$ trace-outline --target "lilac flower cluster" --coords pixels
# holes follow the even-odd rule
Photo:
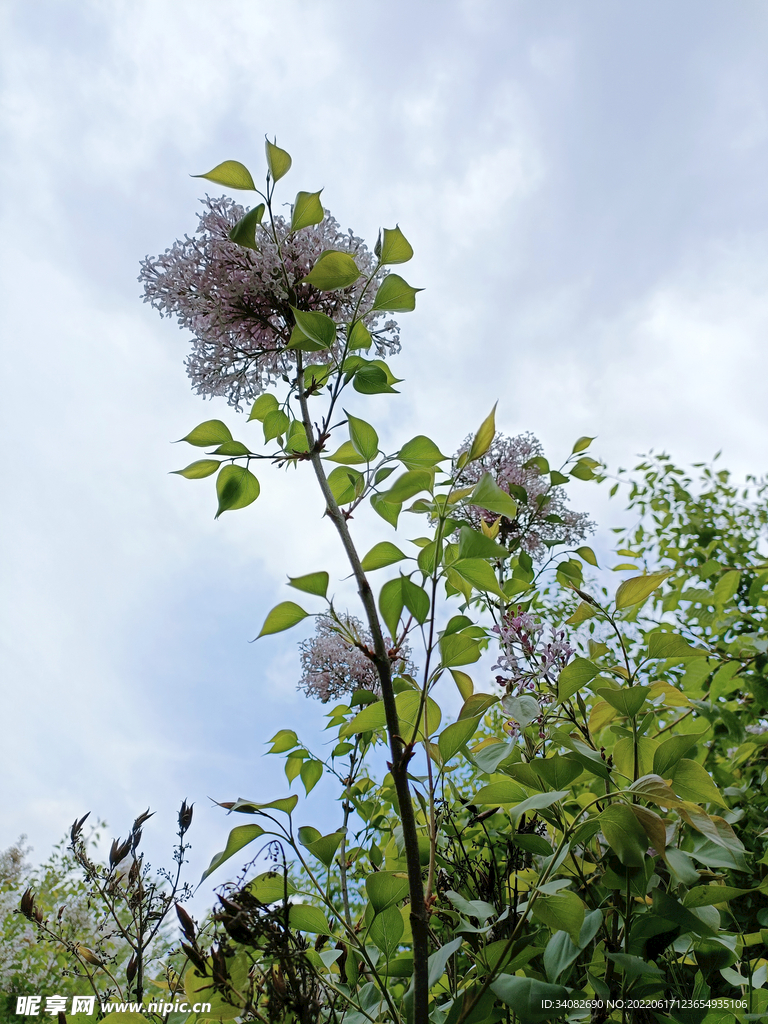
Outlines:
[[[359,689],[367,689],[380,696],[379,679],[373,662],[361,648],[372,650],[373,644],[371,636],[358,619],[350,616],[337,620],[328,613],[317,617],[315,635],[300,644],[302,674],[298,689],[324,703],[343,696],[350,696]],[[393,673],[413,673],[408,644],[404,643],[394,652],[391,638],[385,638],[385,644],[390,651]]]
[[[498,539],[503,545],[518,540],[520,547],[533,557],[540,558],[547,552],[546,542],[574,544],[584,539],[586,535],[594,530],[594,525],[585,513],[575,512],[567,507],[565,490],[561,487],[552,487],[548,478],[537,466],[527,465],[532,459],[543,456],[543,447],[533,433],[528,432],[512,437],[498,434],[487,452],[480,459],[467,464],[458,479],[459,486],[469,486],[477,483],[484,474],[489,472],[499,487],[511,494],[517,503],[518,513],[514,521],[501,517]],[[471,507],[465,511],[469,522],[477,529],[482,521],[489,525],[498,518],[497,514],[478,507]],[[471,447],[471,436],[462,445],[455,458]]]
[[[494,630],[499,636],[501,652],[498,662],[492,667],[506,674],[495,677],[497,684],[504,687],[508,694],[515,696],[535,690],[539,699],[546,701],[552,698],[547,689],[555,686],[558,676],[575,652],[565,638],[565,631],[552,627],[549,639],[543,639],[544,625],[533,614],[520,612],[515,616],[507,614],[500,626],[495,626]]]
[[[192,352],[185,363],[197,393],[207,397],[224,396],[234,408],[256,397],[270,382],[290,371],[297,355],[286,348],[291,332],[290,304],[303,310],[322,312],[339,322],[350,320],[367,279],[377,262],[362,240],[350,231],[343,233],[335,219],[327,213],[322,223],[291,234],[289,223],[279,215],[275,219],[276,242],[266,224],[257,230],[258,251],[241,246],[229,240],[230,231],[246,211],[231,199],[206,197],[195,236],[178,241],[162,255],[143,260],[139,280],[144,285],[144,299],[165,316],[175,316],[181,329],[189,329],[194,336]],[[351,253],[363,275],[347,289],[323,293],[302,281],[323,251],[330,249]],[[378,324],[382,314],[367,314],[384,271],[380,271],[362,300],[361,309],[379,355],[399,352],[399,330],[394,319]],[[313,362],[330,358],[330,353],[313,353]]]

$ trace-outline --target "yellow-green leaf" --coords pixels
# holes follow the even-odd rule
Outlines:
[[[201,882],[226,861],[252,841],[264,834],[264,829],[256,823],[238,826],[231,830],[224,850],[215,855],[200,879]]]
[[[403,312],[415,310],[415,295],[423,289],[414,288],[398,275],[389,273],[384,279],[377,292],[370,312],[384,311]]]
[[[227,187],[243,190],[255,190],[255,185],[249,171],[242,163],[232,160],[228,160],[221,163],[206,173],[192,176],[209,180]]]
[[[289,578],[289,585],[295,589],[322,597],[326,596],[329,580],[329,574],[324,571],[320,571],[293,578]]]
[[[292,161],[290,156],[287,152],[268,140],[265,145],[268,168],[273,181],[276,182],[282,178],[288,171],[291,167]]]
[[[495,435],[495,411],[498,403],[495,403],[491,412],[482,423],[475,436],[469,451],[468,461],[473,461],[481,457],[488,451]]]
[[[256,231],[262,220],[265,209],[265,205],[261,203],[242,217],[235,225],[229,233],[229,239],[237,244],[255,250],[259,250],[256,241]]]
[[[309,614],[291,600],[279,604],[272,609],[267,616],[258,637],[283,631],[292,627],[306,617]]]
[[[314,193],[302,191],[298,192],[293,207],[290,230],[294,232],[319,223],[323,220],[324,212],[320,198],[322,190]]]
[[[198,447],[207,447],[215,444],[217,445],[232,439],[231,431],[221,420],[209,420],[200,424],[181,440]]]
[[[326,250],[320,256],[309,273],[302,280],[319,290],[326,291],[347,288],[360,277],[360,271],[351,254],[342,251]],[[369,347],[365,345],[351,345],[349,347]],[[365,327],[358,321],[365,332]]]
[[[260,491],[260,486],[256,477],[245,466],[227,465],[220,470],[216,483],[218,500],[217,519],[224,511],[244,508],[258,498]]]
[[[383,229],[383,237],[381,242],[379,258],[383,265],[399,264],[409,261],[413,255],[413,249],[397,225],[394,229]]]
[[[181,475],[188,479],[201,479],[210,476],[218,470],[220,463],[218,460],[199,460],[178,471],[173,471],[173,475]]]
[[[369,572],[393,564],[406,558],[406,555],[395,545],[390,542],[384,541],[375,545],[364,557],[361,564],[364,571]]]
[[[666,580],[671,573],[663,572],[633,577],[624,581],[618,587],[615,598],[616,608],[621,609],[638,604],[643,601]]]

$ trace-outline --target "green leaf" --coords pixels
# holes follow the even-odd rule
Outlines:
[[[506,602],[506,596],[500,587],[494,570],[488,562],[480,558],[462,558],[452,563],[451,569],[463,579],[470,583],[475,590],[494,594]]]
[[[532,915],[555,931],[564,930],[574,944],[578,946],[581,930],[585,916],[585,906],[576,894],[571,892],[558,892],[554,894],[540,894],[532,906]]]
[[[370,312],[384,311],[403,312],[415,310],[415,295],[422,290],[411,287],[401,276],[394,274],[388,274],[378,289]]]
[[[265,205],[261,203],[243,216],[235,225],[229,233],[229,239],[235,243],[254,250],[259,250],[256,241],[256,230],[262,220],[265,209]]]
[[[266,871],[257,876],[247,885],[248,891],[260,901],[266,905],[283,901],[285,897],[294,894],[296,890],[292,882],[281,874],[270,871]]]
[[[274,182],[278,181],[287,173],[291,166],[292,162],[290,155],[284,150],[278,147],[274,144],[266,140],[266,155],[269,172]]]
[[[190,433],[180,440],[185,441],[197,447],[206,447],[219,444],[232,439],[231,431],[221,420],[208,420],[195,427]]]
[[[383,701],[376,701],[362,709],[343,729],[344,735],[350,735],[382,729],[386,727],[386,713]]]
[[[591,661],[577,656],[561,672],[558,679],[558,698],[560,702],[567,700],[580,689],[587,685],[599,673],[599,669]]]
[[[366,462],[370,462],[377,456],[379,440],[376,430],[369,423],[350,414],[345,411],[348,422],[351,443],[360,456],[364,458]]]
[[[318,760],[310,759],[304,761],[300,770],[300,776],[301,780],[304,785],[307,796],[323,775],[323,764]]]
[[[432,473],[426,470],[408,470],[397,478],[391,487],[383,493],[383,497],[390,503],[400,503],[423,491],[430,491],[433,485],[434,477]]]
[[[270,611],[257,638],[262,636],[280,632],[292,627],[305,618],[309,614],[291,600],[279,604]]]
[[[362,321],[356,320],[348,331],[348,345],[349,351],[364,350],[368,350],[372,344],[372,337],[368,329]]]
[[[387,566],[393,564],[406,558],[406,555],[395,545],[386,541],[377,543],[362,559],[362,567],[365,572],[373,571]]]
[[[399,909],[394,905],[375,916],[369,928],[368,937],[371,942],[384,953],[385,960],[390,960],[395,955],[404,932],[404,921]]]
[[[181,475],[188,479],[201,479],[209,476],[216,472],[219,468],[220,464],[218,460],[206,460],[197,460],[180,471],[172,471],[174,475]]]
[[[598,566],[597,558],[592,548],[587,546],[582,546],[576,549],[576,553],[585,561],[596,567]]]
[[[293,578],[289,578],[289,585],[295,589],[322,597],[326,597],[329,580],[329,574],[324,571],[320,571]]]
[[[380,516],[388,523],[396,528],[399,515],[402,509],[402,503],[388,501],[382,495],[376,494],[372,494],[370,499],[371,505],[376,512]]]
[[[543,959],[549,981],[555,981],[572,962],[577,959],[580,950],[586,948],[594,938],[602,923],[602,912],[598,909],[586,914],[580,931],[578,943],[574,944],[566,931],[557,931],[547,945]]]
[[[397,225],[394,229],[383,229],[383,236],[380,248],[379,258],[382,265],[402,264],[409,261],[413,255],[413,249]]]
[[[450,672],[463,700],[466,701],[473,696],[474,690],[474,685],[470,676],[466,673],[458,669],[451,668]]]
[[[425,622],[429,614],[430,602],[429,597],[423,588],[412,582],[409,578],[402,577],[401,590],[403,601],[407,609],[416,619],[421,625]]]
[[[310,339],[297,325],[293,326],[289,341],[286,348],[290,350],[295,350],[312,353],[326,350],[328,346]]]
[[[490,473],[484,473],[469,499],[469,503],[512,520],[517,517],[517,504],[507,492],[497,485]]]
[[[401,727],[405,724],[410,732],[417,728],[417,718],[422,702],[422,693],[418,690],[408,689],[396,695],[396,705]],[[427,697],[424,711],[418,723],[419,739],[425,739],[425,733],[431,736],[439,729],[442,718],[441,710],[433,698]],[[426,715],[426,731],[424,727],[424,715]]]
[[[245,466],[227,465],[220,470],[216,484],[218,500],[217,519],[224,511],[244,508],[258,498],[260,491],[260,486],[256,477]]]
[[[541,717],[542,709],[538,701],[531,694],[523,694],[518,696],[508,695],[504,696],[501,702],[504,712],[517,722],[521,728],[525,728]]]
[[[504,1003],[512,1007],[521,1024],[535,1024],[540,1021],[551,1020],[562,1016],[562,1011],[556,1007],[569,997],[569,989],[560,985],[550,984],[528,977],[520,977],[510,974],[500,974],[490,986],[492,992]]]
[[[255,185],[249,171],[242,163],[232,160],[228,160],[221,163],[205,174],[193,175],[191,177],[203,178],[230,188],[245,190],[255,190]]]
[[[682,799],[702,803],[712,802],[723,806],[727,806],[711,777],[705,768],[697,762],[683,757],[676,764],[672,773],[672,786],[674,790]]]
[[[309,449],[309,444],[305,428],[302,422],[298,420],[291,421],[285,444],[285,450],[290,453],[306,453]]]
[[[578,439],[574,445],[572,450],[572,454],[577,454],[587,449],[595,439],[595,437],[591,437],[583,436]]]
[[[326,349],[330,349],[336,341],[336,326],[333,320],[325,314],[320,312],[304,311],[291,306],[297,327],[309,339]]]
[[[288,797],[276,799],[266,803],[260,803],[247,800],[240,798],[234,803],[230,809],[234,812],[245,813],[258,813],[264,810],[274,809],[290,815],[298,802],[298,796],[294,795]]]
[[[594,692],[624,716],[630,718],[636,715],[644,703],[650,690],[648,686],[633,686],[619,689],[605,688],[598,689]]]
[[[328,475],[328,483],[335,499],[340,506],[350,503],[360,496],[365,484],[365,479],[359,471],[351,467],[345,466],[339,466]]]
[[[303,380],[304,386],[306,390],[313,389],[313,393],[327,384],[329,378],[335,369],[331,363],[319,363],[309,365],[304,367]]]
[[[235,440],[226,441],[219,445],[212,454],[216,455],[234,457],[241,457],[253,454],[243,443]]]
[[[445,894],[453,906],[457,910],[467,918],[476,918],[483,926],[491,917],[495,917],[497,913],[495,906],[485,901],[479,900],[468,900],[453,890],[448,890]]]
[[[500,781],[491,783],[481,788],[472,799],[472,804],[498,806],[518,804],[526,800],[526,792],[519,783],[511,779],[505,779]]]
[[[398,453],[397,457],[409,470],[430,469],[446,459],[437,446],[431,439],[423,435],[418,435],[403,445]]]
[[[320,256],[309,273],[301,280],[320,290],[325,291],[347,288],[360,277],[360,271],[350,253],[333,250],[326,250]],[[366,346],[350,346],[354,347],[368,347]]]
[[[333,862],[334,857],[345,832],[336,832],[321,837],[305,843],[304,844],[309,851],[328,868]]]
[[[465,525],[460,528],[459,539],[459,558],[484,559],[490,558],[499,559],[505,558],[509,553],[507,549],[498,544],[485,535],[469,526]]]
[[[695,657],[707,657],[709,653],[706,649],[691,646],[682,636],[672,633],[656,631],[648,635],[648,657],[655,659],[679,659]]]
[[[708,730],[701,733],[690,733],[673,736],[661,743],[654,753],[653,772],[663,778],[669,778],[671,772],[677,764],[698,742],[704,736]]]
[[[324,212],[320,198],[322,189],[314,193],[299,191],[294,202],[290,228],[291,233],[313,225],[318,224],[323,220]]]
[[[359,453],[355,448],[351,441],[346,441],[331,455],[324,457],[326,461],[336,462],[347,465],[364,464],[366,460]]]
[[[278,401],[274,394],[270,393],[266,393],[259,396],[254,403],[248,421],[256,419],[263,422],[268,413],[278,409]]]
[[[582,773],[584,769],[580,763],[569,757],[555,754],[544,758],[536,758],[530,762],[531,768],[546,784],[554,789],[563,790],[570,786]]]
[[[376,914],[380,913],[400,902],[408,896],[409,890],[408,878],[404,873],[396,872],[380,871],[367,877],[365,884],[369,900]]]
[[[382,368],[371,363],[367,363],[355,371],[352,383],[355,390],[362,394],[371,395],[385,393],[398,393],[388,382],[386,373]]]
[[[471,664],[479,660],[481,653],[479,642],[473,638],[461,633],[454,633],[440,638],[439,643],[442,665],[446,668],[456,667],[462,665]]]
[[[281,409],[277,408],[266,414],[263,421],[263,428],[265,443],[275,438],[285,435],[290,425],[289,417]]]
[[[487,452],[490,447],[495,435],[495,411],[498,403],[495,403],[491,412],[481,425],[474,438],[469,451],[468,462],[473,461],[481,457]]]
[[[566,620],[566,624],[573,625],[578,625],[592,617],[598,614],[598,610],[592,605],[585,601],[581,601],[572,615]]]
[[[443,977],[447,962],[450,958],[461,946],[463,941],[463,937],[459,937],[444,945],[429,957],[428,964],[428,985],[429,989],[433,988]]]
[[[598,816],[603,834],[609,846],[616,854],[623,865],[631,868],[642,867],[648,846],[648,840],[645,832],[627,804],[615,803],[608,807]]]
[[[227,860],[251,842],[263,835],[265,830],[257,824],[253,823],[235,827],[230,832],[225,849],[214,856],[201,878],[201,882]]]
[[[617,589],[615,600],[616,608],[621,609],[641,603],[668,578],[670,572],[663,572],[629,578],[622,582]]]
[[[720,904],[750,893],[755,890],[716,884],[695,886],[687,892],[683,898],[683,904],[687,909]]]
[[[440,735],[438,741],[438,747],[444,762],[448,762],[469,741],[479,726],[480,718],[473,719],[467,718],[447,726]]]
[[[315,934],[330,935],[331,929],[324,913],[320,908],[306,904],[292,904],[289,911],[289,925],[294,929]]]
[[[499,702],[499,697],[495,695],[480,693],[474,693],[467,698],[459,713],[459,721],[469,717],[478,717],[485,713],[490,707]]]
[[[296,733],[292,730],[283,729],[278,731],[269,742],[273,744],[269,752],[271,754],[283,753],[294,748],[298,745],[298,738]]]

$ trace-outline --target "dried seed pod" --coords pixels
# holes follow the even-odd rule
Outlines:
[[[131,983],[137,972],[137,962],[136,957],[134,952],[126,968],[126,977],[128,982]]]
[[[185,799],[182,803],[179,813],[178,819],[180,831],[184,834],[190,827],[192,821],[194,804],[188,806]]]
[[[30,888],[27,888],[21,897],[19,909],[23,916],[32,921],[35,908],[35,901],[34,894]]]
[[[185,936],[191,944],[195,944],[196,938],[195,926],[193,920],[180,904],[176,903],[175,907],[177,916]]]

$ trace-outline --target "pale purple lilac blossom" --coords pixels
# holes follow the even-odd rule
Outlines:
[[[357,618],[348,615],[339,622],[327,613],[317,617],[315,635],[300,644],[302,675],[297,688],[308,696],[317,698],[325,704],[328,700],[352,695],[356,690],[367,689],[380,696],[380,685],[374,663],[352,640],[371,650],[373,646],[371,635]],[[408,644],[404,643],[391,657],[393,674],[413,673]],[[393,641],[385,636],[385,645],[389,651],[393,650]]]
[[[549,704],[556,693],[557,678],[575,652],[566,639],[565,631],[550,627],[549,637],[544,638],[544,624],[533,615],[518,608],[518,615],[506,614],[501,624],[493,627],[499,638],[501,654],[493,669],[502,672],[496,678],[496,683],[504,688],[507,695],[517,697],[526,694],[534,695],[539,704]],[[506,723],[506,731],[513,736],[519,735],[519,726],[513,720]]]
[[[259,395],[270,382],[289,373],[296,363],[296,352],[285,349],[291,333],[291,305],[303,310],[323,312],[338,322],[350,321],[366,280],[375,267],[377,259],[351,230],[345,233],[328,211],[321,223],[291,234],[288,221],[277,215],[274,224],[286,271],[284,276],[277,246],[266,223],[257,229],[257,251],[232,242],[227,236],[246,210],[227,197],[205,198],[194,237],[186,236],[157,257],[148,257],[142,262],[139,280],[144,285],[144,299],[165,316],[175,316],[181,329],[188,329],[194,336],[192,351],[185,363],[196,392],[206,397],[223,396],[235,408]],[[323,251],[331,249],[352,254],[363,275],[347,289],[323,292],[301,282]],[[380,324],[382,314],[368,314],[384,271],[380,270],[366,292],[360,307],[378,356],[397,353],[400,347],[398,324],[392,319]],[[311,362],[325,362],[332,356],[329,352],[311,353]],[[340,342],[332,355],[339,356]]]
[[[499,487],[512,495],[518,506],[517,516],[514,521],[502,516],[499,525],[498,541],[505,546],[517,540],[521,548],[531,556],[540,559],[547,553],[547,542],[574,544],[582,540],[594,530],[594,524],[585,513],[576,512],[567,507],[566,491],[560,486],[551,487],[548,477],[536,466],[526,466],[531,459],[543,456],[543,448],[539,440],[529,431],[514,437],[498,434],[485,454],[479,459],[467,464],[457,479],[457,486],[469,486],[477,483],[486,472],[490,473]],[[490,526],[498,518],[497,514],[478,507],[470,506],[464,512],[471,525],[478,530],[482,521]],[[470,448],[472,440],[469,436],[456,454],[455,459]]]

